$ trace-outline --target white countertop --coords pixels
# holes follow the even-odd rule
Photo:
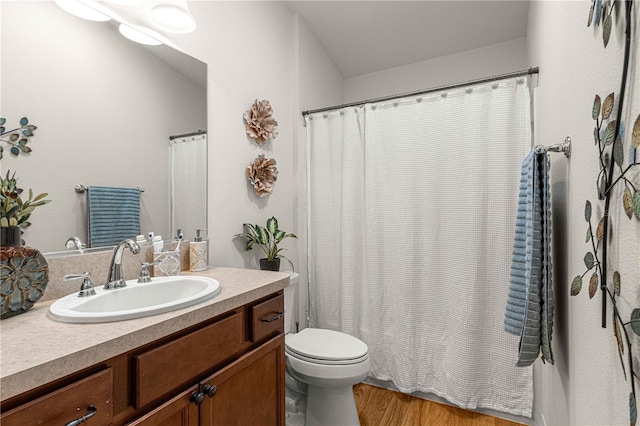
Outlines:
[[[0,400],[4,400],[82,369],[101,362],[223,313],[280,290],[289,285],[289,273],[216,267],[194,274],[214,278],[221,283],[221,292],[216,297],[196,305],[166,313],[143,318],[114,322],[94,324],[73,324],[54,321],[48,315],[48,309],[53,301],[38,303],[26,313],[0,321]]]

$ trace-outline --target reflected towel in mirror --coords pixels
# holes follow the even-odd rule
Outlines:
[[[88,229],[88,239],[90,247],[114,245],[127,238],[134,238],[140,234],[140,188],[126,188],[91,186],[87,189]]]

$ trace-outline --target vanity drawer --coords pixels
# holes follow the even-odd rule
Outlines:
[[[254,306],[251,309],[252,326],[251,329],[251,341],[254,342],[268,336],[272,336],[284,332],[284,297],[282,293],[278,295]]]
[[[221,362],[237,353],[242,348],[242,315],[239,311],[228,317],[182,337],[136,356],[134,356],[135,374],[135,407],[139,408],[183,385],[188,384]]]
[[[112,423],[113,414],[112,410],[113,380],[113,375],[111,367],[80,380],[46,395],[21,405],[12,410],[0,414],[0,422],[2,426],[47,425],[64,425],[89,414],[88,407],[92,404],[96,409],[95,414],[88,420],[89,424],[104,425]]]

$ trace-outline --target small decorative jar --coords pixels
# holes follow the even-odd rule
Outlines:
[[[48,264],[40,251],[34,248],[22,246],[20,236],[20,227],[0,227],[0,320],[26,312],[42,297],[47,286],[49,277]]]

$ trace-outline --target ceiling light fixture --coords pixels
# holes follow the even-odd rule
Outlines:
[[[109,10],[96,2],[89,0],[55,0],[55,3],[64,10],[73,15],[85,19],[95,21],[108,21],[112,18]]]
[[[154,23],[161,29],[172,33],[183,34],[194,31],[196,24],[194,17],[190,13],[186,0],[162,0],[151,9],[151,17]]]
[[[164,43],[160,40],[163,38],[160,34],[141,26],[123,23],[119,24],[119,32],[125,37],[134,42],[147,45],[159,45]]]

